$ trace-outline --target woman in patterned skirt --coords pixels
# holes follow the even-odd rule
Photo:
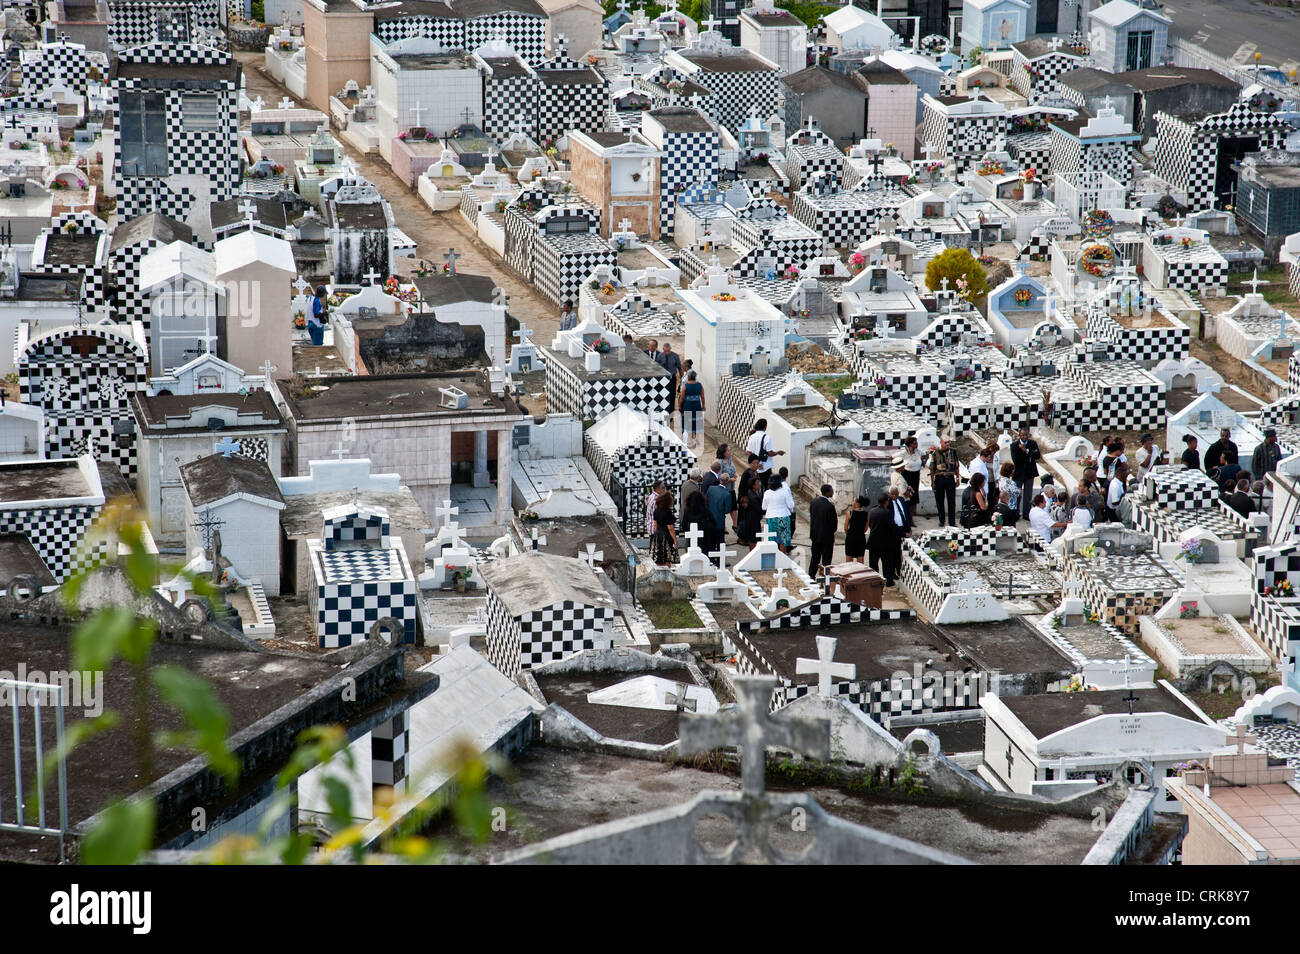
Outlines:
[[[770,474],[769,489],[764,493],[762,506],[766,517],[766,525],[782,552],[788,552],[791,543],[792,525],[792,517],[794,513],[794,500],[788,487],[777,474]]]

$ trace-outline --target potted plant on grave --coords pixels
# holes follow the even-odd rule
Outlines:
[[[540,518],[538,513],[533,510],[529,509],[521,512],[520,517],[521,522],[528,523],[532,523],[537,522]]]
[[[1200,614],[1197,601],[1187,601],[1180,606],[1179,619],[1192,619],[1199,618]]]
[[[1202,540],[1186,540],[1181,546],[1179,554],[1176,555],[1176,559],[1180,559],[1185,561],[1190,565],[1195,565],[1200,563],[1204,557],[1204,548]]]

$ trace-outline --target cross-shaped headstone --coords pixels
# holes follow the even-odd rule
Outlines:
[[[597,563],[602,562],[604,558],[603,551],[597,550],[596,545],[592,543],[587,543],[584,552],[579,553],[578,558],[588,565],[590,569],[595,569]]]
[[[334,449],[336,457],[340,461],[344,459],[345,449],[344,445],[341,440]]]
[[[760,542],[765,544],[770,543],[774,543],[776,539],[775,533],[765,524],[758,535]]]
[[[1057,51],[1064,41],[1058,36],[1054,36],[1050,39],[1049,43],[1053,51]],[[1106,100],[1110,100],[1108,96]]]
[[[459,512],[457,507],[453,505],[453,501],[448,499],[444,501],[442,505],[435,508],[435,516],[439,518],[446,517],[446,519],[442,525],[447,526],[451,524],[454,518]]]
[[[298,276],[297,280],[293,285],[299,296],[302,296],[311,289],[311,285],[301,276]]]
[[[520,321],[519,326],[514,335],[518,340],[519,345],[525,345],[528,341],[528,336],[531,330],[527,328],[524,322]]]
[[[250,104],[253,111],[262,111],[265,106],[265,102],[259,94]]]
[[[697,700],[688,698],[686,685],[676,684],[673,689],[666,692],[665,703],[672,706],[679,712],[688,710],[694,712],[697,708]]]
[[[1134,704],[1140,700],[1130,687],[1125,697],[1122,697],[1121,701],[1126,703],[1128,707],[1128,711],[1130,716],[1134,714],[1133,710]]]
[[[532,551],[537,552],[541,546],[545,546],[547,542],[545,535],[540,535],[537,528],[533,526],[531,534],[531,547]]]
[[[1066,580],[1063,584],[1063,590],[1071,597],[1077,597],[1079,591],[1083,588],[1084,584],[1083,580],[1078,578],[1073,578]]]
[[[287,110],[288,109],[294,108],[295,104],[288,96],[282,98],[279,104],[279,108]]]
[[[418,101],[414,106],[410,107],[408,111],[415,115],[414,127],[421,127],[421,115],[426,110]]]
[[[558,55],[563,55],[568,46],[569,38],[563,33],[557,33],[554,38],[554,42],[555,50]]]
[[[725,542],[719,548],[708,555],[712,558],[717,560],[720,574],[726,571],[726,561],[727,557],[736,555],[736,551],[730,551],[726,549]]]
[[[701,25],[704,27],[705,31],[715,31],[717,26],[721,25],[721,21],[720,21],[711,17],[708,19],[701,21]]]
[[[233,440],[228,437],[224,437],[214,445],[214,451],[226,458],[239,451],[241,444],[237,441]]]
[[[698,549],[699,541],[704,535],[698,524],[692,524],[689,529],[683,534],[689,541],[689,546],[691,550]]]
[[[373,285],[377,284],[377,281],[380,276],[372,267],[369,271],[362,276],[369,285]]]
[[[786,570],[782,568],[776,570],[774,575],[775,579],[776,588],[781,588],[783,585],[784,576],[786,575]]]
[[[266,359],[260,367],[263,376],[265,381],[269,382],[273,373],[277,370],[276,366],[272,364],[270,360]]]
[[[626,232],[630,231],[632,223],[629,219],[623,217],[618,224],[619,230],[621,232]]]
[[[243,216],[246,224],[251,228],[253,227],[257,213],[257,207],[250,199],[246,198],[237,208],[238,212]]]
[[[1243,724],[1238,724],[1228,738],[1228,743],[1237,745],[1237,755],[1243,755],[1245,744],[1257,742],[1257,737],[1253,735],[1249,734],[1247,727]]]
[[[1258,286],[1261,285],[1269,284],[1268,281],[1258,279],[1258,270],[1257,267],[1253,269],[1253,276],[1251,280],[1242,284],[1251,286],[1252,294],[1258,294]]]
[[[185,252],[186,246],[183,244],[178,244],[176,251],[176,256],[175,261],[177,266],[178,272],[183,273],[185,266]]]
[[[207,551],[211,551],[214,532],[224,525],[224,521],[216,517],[211,510],[204,510],[192,526],[200,532],[203,549]]]
[[[460,257],[452,246],[443,256],[448,266],[450,274],[456,275],[456,260]]]
[[[856,668],[855,664],[836,663],[832,661],[838,641],[834,638],[818,635],[816,641],[818,659],[796,658],[796,673],[801,674],[816,673],[818,677],[818,694],[829,699],[833,693],[833,679],[838,676],[852,681],[856,676]]]
[[[732,679],[738,708],[707,715],[683,713],[679,728],[679,750],[684,755],[693,755],[726,746],[740,746],[741,752],[743,797],[747,800],[761,798],[765,789],[765,753],[768,746],[777,746],[807,757],[825,759],[830,757],[830,729],[828,720],[805,721],[775,720],[768,711],[776,679],[772,676],[737,676]]]

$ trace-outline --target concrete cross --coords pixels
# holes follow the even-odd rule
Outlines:
[[[931,161],[933,154],[938,150],[931,141],[926,141],[923,147],[923,151],[927,162]]]
[[[246,198],[237,208],[238,212],[243,216],[246,224],[251,228],[253,227],[257,213],[257,207],[250,199]]]
[[[345,449],[344,445],[341,440],[333,449],[337,459],[341,461],[344,459]]]
[[[1257,267],[1253,269],[1253,275],[1252,280],[1242,283],[1251,286],[1252,291],[1252,295],[1258,294],[1258,286],[1269,284],[1270,282],[1258,279],[1258,270]]]
[[[1237,755],[1244,755],[1244,748],[1247,743],[1253,743],[1257,741],[1257,737],[1250,734],[1247,728],[1244,724],[1238,724],[1228,738],[1228,743],[1237,745]]]
[[[759,538],[760,542],[766,544],[771,543],[775,543],[776,539],[776,534],[765,523],[759,534]]]
[[[271,379],[271,375],[277,370],[276,366],[272,364],[270,360],[266,359],[260,367],[265,381],[269,382]]]
[[[523,345],[527,343],[530,332],[523,321],[520,321],[518,329],[513,335],[518,339],[519,345]]]
[[[689,546],[690,550],[697,550],[699,547],[699,541],[704,535],[703,531],[699,528],[698,524],[692,524],[690,528],[683,534],[689,541]]]
[[[548,541],[544,535],[539,536],[538,529],[533,526],[531,534],[531,548],[533,552],[538,552],[540,547],[545,546]]]
[[[453,246],[443,255],[444,259],[448,265],[450,274],[456,275],[456,262],[459,256]]]
[[[727,557],[736,555],[736,551],[730,551],[726,549],[725,542],[718,547],[720,548],[707,555],[718,561],[719,574],[726,572],[726,561]]]
[[[1077,597],[1079,592],[1084,586],[1083,580],[1079,578],[1072,578],[1067,580],[1063,584],[1063,590],[1071,597]]]
[[[515,132],[523,135],[527,130],[532,128],[532,124],[527,123],[524,113],[518,113],[516,120],[512,127]]]
[[[375,91],[373,86],[369,84],[362,90],[362,99],[373,99]]]
[[[586,546],[585,552],[579,553],[578,558],[588,565],[593,571],[596,567],[596,564],[603,561],[604,557],[603,551],[596,550],[596,544],[588,543]]]
[[[311,290],[311,286],[300,274],[293,286],[300,296],[304,295],[307,291]]]
[[[708,715],[682,713],[679,729],[681,755],[693,755],[726,746],[739,746],[741,750],[742,776],[742,795],[746,801],[762,798],[765,790],[765,753],[768,746],[780,747],[807,757],[825,759],[830,757],[830,728],[828,720],[776,721],[768,711],[772,693],[777,681],[773,676],[733,676],[737,708]]]
[[[1050,45],[1053,51],[1058,50],[1063,43],[1062,39],[1058,36],[1053,36],[1049,42]]]
[[[453,501],[449,499],[444,501],[442,505],[435,508],[435,516],[440,518],[445,517],[447,518],[443,525],[448,527],[453,521],[453,519],[459,512],[457,507],[453,505]]]
[[[720,26],[722,21],[709,17],[711,18],[701,21],[700,25],[704,27],[705,31],[715,31],[716,27]]]
[[[175,261],[179,272],[183,274],[185,266],[185,252],[186,246],[182,243],[178,243]]]
[[[778,589],[783,587],[783,581],[787,571],[783,568],[776,570],[774,574],[775,578],[775,584]]]
[[[837,639],[820,635],[816,639],[818,659],[796,658],[796,673],[801,674],[815,673],[818,677],[818,694],[826,698],[833,697],[833,679],[838,676],[852,681],[856,676],[856,668],[854,664],[837,663],[833,662]]]
[[[262,97],[259,94],[250,104],[252,111],[261,111],[265,108],[265,103]]]
[[[223,457],[228,458],[234,453],[238,452],[240,448],[240,443],[229,438],[225,437],[214,445],[214,451],[221,454]]]
[[[407,110],[414,115],[415,117],[414,127],[421,127],[421,116],[426,109],[418,102]]]
[[[296,103],[287,97],[283,97],[277,107],[285,110],[294,108]]]
[[[687,710],[694,712],[697,708],[697,700],[688,698],[686,685],[676,684],[673,689],[667,692],[665,698],[665,704],[671,705],[679,712]]]
[[[618,224],[620,232],[626,232],[630,231],[632,223],[626,218],[622,218]]]
[[[369,285],[375,285],[380,275],[372,268],[362,276]]]
[[[569,39],[566,34],[562,33],[555,34],[554,41],[555,50],[558,55],[562,55],[565,53]]]

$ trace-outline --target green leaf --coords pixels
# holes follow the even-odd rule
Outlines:
[[[325,791],[331,820],[338,829],[353,823],[351,791],[345,782],[335,777],[325,777],[321,783]]]
[[[224,777],[229,785],[235,785],[239,775],[239,763],[227,745],[230,719],[210,683],[178,666],[168,665],[158,667],[152,671],[153,682],[167,702],[180,711],[187,724],[193,730],[192,745],[207,757],[212,768]]]
[[[137,861],[152,845],[156,818],[154,802],[148,798],[129,801],[115,801],[104,811],[98,824],[88,832],[82,843],[81,860],[86,865],[129,865]]]
[[[85,672],[105,672],[118,654],[121,646],[136,625],[136,616],[133,608],[119,606],[101,610],[79,624],[73,632],[71,640],[73,669]]]
[[[349,769],[353,768],[353,761],[345,731],[337,725],[311,727],[300,734],[297,747],[277,778],[277,787],[286,787],[310,769],[327,761],[335,755],[340,754],[341,764]]]

